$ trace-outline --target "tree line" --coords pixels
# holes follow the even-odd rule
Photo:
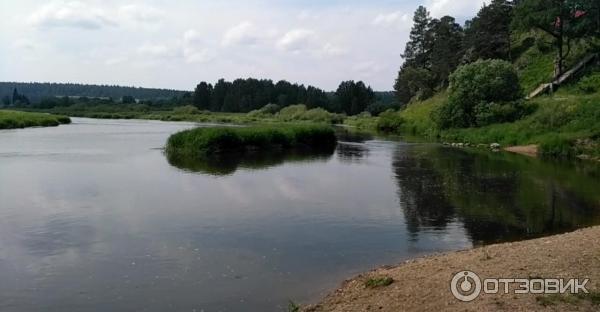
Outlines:
[[[16,89],[19,94],[26,96],[31,103],[39,103],[43,98],[56,97],[80,97],[112,99],[116,101],[121,99],[125,96],[130,96],[139,100],[164,100],[182,96],[186,91],[166,89],[160,89],[133,87],[106,85],[96,85],[65,83],[41,83],[33,82],[29,83],[19,82],[0,82],[0,98],[12,100],[12,95]]]
[[[0,83],[0,92],[13,95],[3,95],[0,107],[27,107],[41,109],[48,109],[56,107],[68,107],[76,104],[91,106],[121,104],[143,104],[154,109],[169,108],[194,104],[198,109],[219,112],[238,112],[245,113],[259,109],[269,104],[277,104],[280,108],[303,103],[308,109],[322,108],[332,112],[354,115],[366,111],[376,115],[387,109],[399,107],[392,92],[376,92],[362,81],[343,81],[335,92],[328,92],[313,86],[307,86],[282,80],[275,83],[271,80],[249,78],[230,81],[220,79],[213,85],[206,82],[199,83],[193,92],[177,91],[173,90],[68,84]],[[9,92],[7,86],[13,87]]]
[[[580,38],[598,37],[600,33],[600,0],[492,0],[489,5],[484,5],[474,18],[461,25],[457,23],[454,17],[448,16],[433,19],[425,6],[419,6],[415,13],[409,40],[402,55],[405,60],[399,71],[394,87],[399,103],[407,103],[414,99],[423,100],[448,86],[450,74],[455,71],[458,66],[471,63],[478,60],[495,59],[510,61],[515,57],[512,53],[511,36],[514,32],[540,31],[548,35],[556,53],[555,76],[561,75],[565,70],[564,60],[570,52],[572,43]]]
[[[341,83],[335,92],[331,93],[310,85],[295,84],[282,80],[275,83],[271,80],[250,78],[246,79],[237,79],[231,82],[221,79],[213,85],[202,81],[195,89],[192,96],[192,104],[202,110],[229,112],[241,112],[245,113],[259,109],[269,104],[275,104],[281,107],[285,107],[296,104],[304,104],[308,108],[322,108],[332,112],[344,113],[348,115],[355,115],[371,108],[374,111],[381,110],[381,106],[393,106],[394,99],[382,92],[378,98],[372,88],[361,81],[345,81]]]

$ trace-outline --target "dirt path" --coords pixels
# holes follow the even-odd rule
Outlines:
[[[317,305],[306,307],[302,311],[499,311],[600,311],[600,226],[560,235],[514,243],[497,244],[469,250],[436,255],[406,262],[395,267],[380,268],[347,281],[337,290],[326,297]],[[482,294],[472,302],[462,302],[454,298],[450,290],[450,282],[454,274],[464,270],[476,272],[482,280],[486,278],[590,278],[586,287],[591,294],[580,296],[576,295],[502,294]],[[395,280],[391,285],[372,288],[366,287],[365,283],[371,279],[389,277]]]
[[[524,145],[522,146],[513,146],[504,148],[505,151],[521,154],[528,156],[535,157],[538,155],[538,145]]]

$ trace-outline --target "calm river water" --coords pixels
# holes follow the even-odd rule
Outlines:
[[[315,155],[254,155],[243,160],[230,159],[210,164],[167,160],[161,149],[170,134],[195,125],[152,121],[73,119],[74,124],[52,128],[0,131],[0,311],[285,311],[289,299],[304,303],[314,301],[339,284],[345,278],[377,266],[435,252],[467,248],[476,245],[535,237],[600,223],[600,177],[597,165],[561,165],[514,155],[453,149],[431,144],[410,144],[358,135],[340,134],[341,142],[334,153]]]

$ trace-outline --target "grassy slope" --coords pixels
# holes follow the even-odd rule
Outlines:
[[[8,129],[32,127],[40,127],[57,126],[61,124],[67,124],[71,122],[68,117],[38,113],[34,113],[0,110],[0,129]]]
[[[562,91],[550,96],[540,97],[530,102],[539,107],[532,115],[513,123],[496,124],[480,128],[468,129],[451,129],[440,133],[440,138],[444,140],[477,143],[484,143],[497,142],[503,145],[539,144],[543,153],[558,156],[573,156],[578,153],[596,157],[600,156],[600,148],[597,143],[600,136],[600,93],[588,95],[580,95]]]
[[[582,154],[600,158],[600,91],[593,94],[583,94],[572,84],[562,88],[552,95],[544,96],[526,102],[536,107],[535,112],[524,119],[511,123],[496,124],[480,128],[439,130],[430,117],[432,112],[446,101],[447,92],[442,92],[427,100],[410,104],[406,109],[397,113],[402,122],[399,132],[405,135],[421,136],[432,140],[489,144],[496,142],[505,146],[512,145],[539,144],[543,153],[555,156],[570,156]],[[553,51],[541,52],[537,46],[533,45],[523,50],[515,62],[523,89],[528,93],[541,83],[550,81],[553,71]],[[585,45],[576,45],[567,61],[568,65],[576,63],[579,58],[585,55]],[[373,125],[373,120],[353,120],[349,125]]]

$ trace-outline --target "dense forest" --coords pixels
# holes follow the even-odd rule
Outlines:
[[[281,107],[285,107],[296,104],[305,104],[307,108],[322,108],[332,112],[344,113],[348,115],[354,115],[366,111],[376,113],[391,107],[395,106],[394,98],[390,92],[380,92],[376,93],[362,81],[345,81],[341,83],[335,92],[326,92],[316,87],[293,84],[286,81],[280,81],[275,83],[271,80],[261,80],[250,78],[248,79],[237,79],[232,82],[220,80],[214,85],[204,82],[199,83],[192,96],[194,105],[202,110],[229,112],[248,112],[261,108],[268,104],[276,104]]]
[[[130,96],[140,100],[146,100],[169,99],[174,97],[183,95],[184,91],[164,89],[158,89],[134,87],[115,86],[109,85],[95,85],[64,83],[41,83],[33,82],[29,83],[19,82],[0,82],[0,96],[4,105],[8,102],[12,103],[15,90],[16,89],[18,94],[23,97],[15,99],[21,102],[26,102],[36,103],[47,97],[79,97],[120,99],[125,96]]]
[[[600,0],[555,1],[551,0],[494,0],[488,5],[484,5],[477,15],[462,26],[457,23],[454,17],[444,16],[438,19],[431,17],[425,6],[420,6],[415,12],[409,41],[402,56],[405,60],[400,69],[394,86],[399,102],[407,103],[413,100],[425,100],[437,92],[445,89],[449,84],[449,77],[458,67],[478,60],[495,59],[511,62],[518,58],[520,51],[512,47],[512,41],[521,33],[536,32],[534,44],[554,49],[556,53],[554,75],[559,77],[565,70],[565,59],[572,51],[572,47],[579,40],[598,36],[600,32]]]
[[[206,82],[199,83],[193,92],[108,86],[24,83],[1,83],[0,94],[3,94],[0,105],[4,107],[19,107],[43,109],[81,105],[92,106],[118,104],[143,104],[150,107],[169,108],[180,106],[193,105],[201,110],[219,112],[240,112],[245,113],[262,108],[268,104],[275,104],[282,108],[300,103],[305,104],[307,108],[322,108],[332,112],[354,115],[366,111],[377,114],[387,109],[399,107],[393,92],[375,92],[362,81],[343,81],[335,92],[327,92],[316,87],[292,83],[283,80],[275,83],[271,80],[248,78],[246,79],[237,79],[232,82],[221,79],[213,85]]]

